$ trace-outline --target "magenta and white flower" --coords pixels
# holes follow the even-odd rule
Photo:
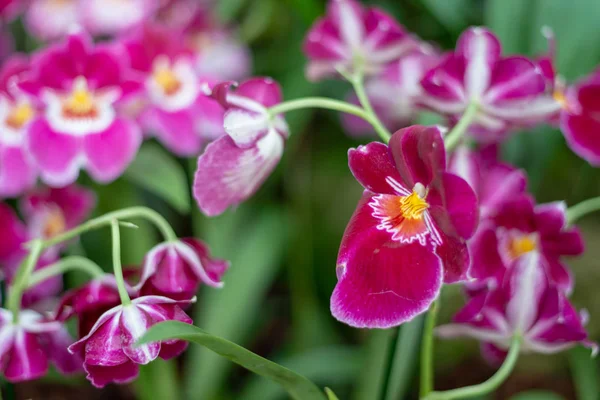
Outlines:
[[[413,126],[396,132],[392,137],[388,146],[377,141],[349,151],[349,165],[353,174],[366,190],[344,233],[337,261],[338,282],[331,297],[331,312],[335,318],[352,326],[372,328],[388,328],[408,321],[426,310],[437,297],[443,283],[451,283],[465,280],[470,262],[466,241],[475,231],[478,219],[477,200],[474,192],[463,179],[446,171],[446,155],[440,129],[436,127]]]
[[[79,17],[83,26],[85,26],[87,30],[95,35],[116,35],[140,25],[148,19],[157,9],[161,0],[86,0],[81,2],[79,13]]]
[[[24,18],[24,22],[28,32],[33,36],[44,41],[50,41],[63,38],[76,26],[80,23],[81,0],[32,0],[28,2]]]
[[[376,8],[365,8],[358,2],[354,0],[330,0],[328,5],[327,14],[316,21],[306,36],[303,47],[304,52],[309,59],[309,64],[306,72],[309,79],[317,80],[334,75],[341,70],[350,74],[358,68],[367,74],[374,74],[382,71],[385,66],[419,47],[419,42],[388,14]]]
[[[213,98],[217,99],[227,110],[224,119],[224,127],[227,134],[210,144],[199,158],[193,188],[195,198],[202,212],[210,216],[221,214],[230,206],[234,206],[244,201],[254,194],[275,168],[282,156],[285,141],[289,134],[288,126],[282,116],[269,114],[268,108],[282,102],[281,88],[278,83],[269,78],[254,78],[241,83],[234,92],[230,90],[232,83],[223,83],[218,85],[211,91]]]
[[[82,359],[77,355],[68,354],[67,348],[73,341],[64,327],[60,322],[47,320],[40,314],[35,311],[27,309],[20,311],[18,322],[13,321],[13,316],[11,312],[5,309],[0,309],[0,369],[5,379],[10,382],[19,382],[33,380],[43,377],[48,371],[50,361],[63,374],[72,374],[82,370]]]
[[[494,361],[501,361],[510,345],[514,335],[520,335],[523,339],[521,350],[525,352],[535,352],[547,354],[559,352],[577,344],[582,344],[597,351],[597,345],[589,341],[584,326],[587,318],[585,313],[578,313],[561,290],[549,282],[543,271],[538,268],[540,253],[531,252],[515,260],[514,264],[506,273],[500,285],[495,289],[481,292],[469,300],[465,306],[454,318],[454,323],[437,328],[437,333],[444,338],[466,336],[482,341],[484,353]]]
[[[522,195],[505,202],[494,216],[483,222],[470,243],[470,247],[473,261],[469,274],[480,283],[484,282],[491,287],[498,286],[505,272],[520,258],[534,254],[538,263],[537,267],[546,275],[551,283],[569,294],[573,286],[573,278],[570,269],[564,262],[564,257],[583,254],[584,244],[580,233],[577,228],[567,226],[565,202],[558,202],[536,205],[529,195]]]
[[[427,71],[434,66],[438,58],[432,51],[423,47],[422,51],[415,51],[390,64],[378,75],[366,82],[365,89],[372,105],[376,113],[382,122],[389,130],[394,131],[407,126],[416,118],[420,109],[420,98],[423,92],[420,82]],[[372,136],[376,134],[371,125],[362,119],[345,113],[342,118],[346,132],[353,136]],[[350,101],[359,105],[356,95],[352,95]]]
[[[37,111],[32,98],[18,89],[18,83],[29,69],[29,60],[25,55],[15,54],[5,61],[0,72],[0,197],[17,197],[35,184],[37,177],[37,172],[33,162],[25,150],[25,142],[27,129]]]
[[[221,277],[229,267],[229,261],[212,258],[207,245],[202,241],[192,238],[188,238],[172,242],[168,242],[157,245],[146,255],[142,268],[142,274],[139,282],[135,287],[143,295],[160,295],[177,300],[187,300],[193,297],[197,291],[200,283],[210,286],[219,288],[223,286]]]
[[[523,56],[503,56],[500,42],[493,33],[484,28],[476,27],[467,29],[459,38],[455,51],[444,56],[438,65],[426,74],[421,83],[424,90],[423,103],[432,109],[457,120],[473,102],[477,105],[477,111],[470,132],[474,138],[480,141],[495,141],[514,126],[525,126],[550,120],[560,110],[561,104],[554,99],[551,88],[547,86],[546,72],[539,64]]]
[[[62,42],[49,47],[34,56],[31,78],[19,84],[23,90],[37,96],[43,102],[44,110],[28,125],[27,147],[35,162],[45,183],[55,187],[66,186],[76,180],[80,170],[85,169],[97,182],[109,182],[117,178],[134,158],[141,142],[141,134],[138,126],[132,121],[122,116],[118,108],[119,103],[130,94],[138,89],[138,85],[125,77],[125,68],[118,56],[108,48],[102,45],[94,46],[89,37],[82,32],[71,35]]]
[[[177,301],[161,296],[144,296],[132,300],[130,304],[117,306],[105,312],[97,321],[88,334],[69,347],[69,352],[79,355],[84,361],[83,366],[87,373],[87,377],[95,387],[102,387],[111,382],[120,383],[126,383],[135,379],[139,373],[139,365],[145,365],[159,357],[166,360],[177,356],[183,352],[187,346],[187,342],[180,340],[170,340],[137,346],[135,344],[149,328],[157,323],[170,320],[180,321],[191,324],[193,320],[179,307],[184,304],[188,304],[195,299],[187,301]]]
[[[146,90],[131,101],[138,105],[139,111],[138,119],[141,124],[170,150],[179,156],[197,156],[206,139],[213,139],[223,135],[223,110],[218,103],[206,97],[201,91],[201,87],[212,82],[207,78],[199,78],[195,70],[194,53],[185,44],[184,37],[177,31],[154,25],[147,24],[123,41],[132,68],[137,74],[139,80]]]

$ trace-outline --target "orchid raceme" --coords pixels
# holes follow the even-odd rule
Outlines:
[[[474,192],[462,178],[445,171],[446,158],[441,131],[436,127],[415,126],[395,132],[388,146],[376,142],[349,151],[349,166],[354,176],[366,189],[347,228],[341,245],[337,263],[338,282],[331,298],[331,311],[337,319],[355,327],[387,328],[408,321],[428,309],[432,301],[436,299],[442,284],[465,280],[470,262],[466,241],[474,232],[478,221],[477,202]]]
[[[283,117],[278,115],[272,116],[267,109],[283,101],[281,89],[278,83],[269,78],[254,78],[241,83],[235,90],[231,90],[232,83],[222,83],[209,90],[213,98],[227,109],[224,121],[224,127],[227,134],[210,144],[199,158],[193,186],[194,196],[200,209],[207,215],[219,215],[229,207],[237,205],[255,193],[277,165],[283,153],[284,144],[289,134],[288,127]]]

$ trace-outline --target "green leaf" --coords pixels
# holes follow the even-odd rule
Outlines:
[[[521,393],[511,397],[510,400],[564,400],[563,397],[553,392],[537,390],[532,390],[534,391],[529,391]]]
[[[234,211],[230,211],[215,219],[203,220],[204,233],[203,237],[211,246],[215,244],[215,255],[228,257],[232,265],[224,277],[225,285],[221,290],[205,290],[202,294],[194,318],[197,325],[214,334],[242,344],[246,341],[260,316],[264,313],[264,298],[278,271],[287,235],[285,218],[281,212],[272,209],[257,213],[246,212],[247,204]],[[194,398],[196,393],[202,392],[207,399],[213,398],[222,388],[231,365],[203,348],[192,348],[188,353],[188,363],[184,373],[186,398]]]
[[[139,152],[136,158],[126,171],[124,175],[126,179],[142,188],[147,190],[164,200],[182,214],[188,214],[190,211],[190,195],[187,177],[184,169],[168,152],[158,145],[154,143],[146,143]]]
[[[389,355],[393,348],[396,335],[398,329],[389,329],[385,330],[374,330],[369,332],[370,336],[365,350],[366,356],[364,363],[364,371],[362,375],[354,398],[357,400],[372,400],[382,398],[389,363]]]
[[[327,395],[328,400],[339,400],[337,396],[335,394],[330,388],[326,387],[325,390],[325,391]]]
[[[177,338],[199,344],[257,374],[277,382],[286,389],[292,398],[299,400],[324,400],[325,396],[318,387],[304,377],[290,370],[268,360],[234,343],[219,337],[208,334],[196,326],[177,321],[167,321],[156,325],[149,329],[138,343],[140,344]]]
[[[396,346],[389,376],[389,380],[387,394],[385,400],[405,399],[406,393],[410,386],[410,381],[413,375],[415,369],[418,364],[418,356],[420,348],[420,341],[423,324],[423,317],[418,317],[409,323],[405,324],[400,327],[400,334]]]
[[[598,400],[600,391],[600,385],[599,380],[600,372],[596,360],[592,358],[590,350],[580,346],[579,346],[569,350],[569,359],[571,371],[576,389],[578,400]]]
[[[531,17],[531,10],[534,2],[525,0],[488,0],[485,4],[485,22],[499,37],[503,46],[504,52],[508,54],[513,53],[527,53],[529,50],[529,41],[522,38],[529,37],[529,29]]]
[[[311,350],[276,361],[280,364],[303,375],[312,381],[321,384],[333,385],[350,383],[360,372],[362,365],[363,358],[361,353],[358,349],[344,346],[329,346],[315,348]],[[256,377],[251,380],[239,398],[246,399],[276,400],[282,398],[282,389],[269,381]]]
[[[246,4],[249,0],[219,0],[216,4],[216,13],[220,18],[221,21],[225,23],[230,22],[237,17],[240,13],[242,9]]]
[[[470,2],[469,0],[423,0],[423,2],[433,15],[451,32],[459,32],[465,28],[468,24],[467,16],[469,12]]]

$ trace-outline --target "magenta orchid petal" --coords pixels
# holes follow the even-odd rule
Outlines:
[[[350,149],[348,153],[350,171],[364,188],[375,193],[394,194],[395,192],[392,186],[388,182],[388,177],[401,184],[404,183],[397,170],[395,164],[393,157],[387,146],[380,142],[373,142],[355,149]],[[412,187],[406,184],[407,189]]]
[[[495,63],[499,60],[501,53],[501,46],[499,40],[489,31],[480,27],[471,28],[464,32],[459,39],[456,46],[456,53],[465,59],[465,67],[464,82],[466,91],[469,96],[481,96],[489,86],[492,76],[492,70]]]
[[[466,281],[469,277],[468,273],[471,263],[469,251],[465,241],[461,239],[445,235],[443,231],[439,232],[443,244],[438,245],[435,250],[435,254],[444,261],[444,283],[448,284]]]
[[[440,174],[439,193],[441,204],[434,203],[433,197],[430,203],[432,206],[431,212],[443,231],[455,233],[460,238],[467,239],[473,236],[478,225],[478,214],[477,209],[478,203],[476,195],[473,190],[465,180],[458,176],[447,172]],[[446,216],[451,227],[445,227],[446,223],[441,222],[446,220]],[[439,209],[439,204],[444,208]],[[443,215],[440,219],[436,216]],[[432,197],[434,193],[431,193]]]
[[[486,94],[486,100],[492,103],[509,101],[515,99],[521,99],[528,96],[534,96],[545,90],[545,79],[535,64],[530,60],[524,57],[515,56],[502,59],[497,62],[492,73],[490,84],[491,88]]]
[[[115,179],[124,172],[125,169],[135,156],[141,143],[141,134],[138,126],[129,121],[121,119],[116,119],[106,131],[97,134],[86,136],[83,140],[82,147],[87,159],[87,167],[92,177],[100,182],[109,182]]]
[[[600,128],[600,120],[597,115],[600,105],[597,100],[597,97],[600,92],[600,83],[593,82],[585,82],[573,89],[573,94],[575,106],[567,107],[566,111],[561,113],[560,122],[561,129],[571,149],[581,157],[593,165],[600,165],[600,140],[592,133],[596,131]]]
[[[16,254],[21,252],[22,250],[21,246],[27,241],[27,231],[26,227],[19,219],[14,211],[5,203],[0,203],[0,237],[4,238],[0,242],[0,263],[4,264],[12,259]]]
[[[283,139],[277,132],[271,132],[256,142],[255,146],[245,149],[237,147],[229,136],[223,137],[210,144],[199,158],[193,186],[194,196],[202,212],[209,216],[218,215],[231,206],[235,206],[244,201],[254,194],[267,178],[278,163],[282,155],[284,143]]]
[[[567,222],[566,213],[567,209],[565,201],[557,201],[557,202],[542,204],[536,206],[534,210],[535,212],[535,223],[537,228],[542,234],[549,233],[549,234],[560,231],[566,227]]]
[[[15,197],[21,194],[30,188],[34,186],[37,178],[37,171],[34,166],[29,157],[20,147],[14,146],[7,146],[0,144],[0,198],[7,197]]]
[[[135,347],[136,343],[151,325],[155,322],[159,322],[162,320],[156,321],[151,316],[140,307],[129,307],[125,306],[123,308],[120,320],[121,340],[122,351],[130,360],[137,364],[145,365],[157,358],[160,351],[161,346],[160,342],[154,342]]]
[[[252,78],[241,83],[235,91],[235,95],[251,99],[268,108],[280,103],[283,99],[282,91],[280,86],[277,82],[270,78],[262,77],[257,78]]]
[[[13,341],[13,345],[11,350],[7,355],[7,362],[4,368],[4,377],[10,382],[18,382],[32,380],[42,377],[48,372],[48,359],[36,337],[36,335],[17,328]]]
[[[482,223],[474,237],[470,241],[469,245],[473,261],[469,273],[472,278],[479,280],[494,277],[503,272],[506,267],[498,251],[499,245],[495,225],[487,221]]]
[[[200,152],[202,144],[202,139],[196,132],[194,116],[187,110],[182,110],[174,112],[169,112],[153,106],[144,116],[147,120],[146,126],[164,146],[175,154],[181,156],[192,156],[196,155]]]
[[[41,178],[47,183],[53,186],[65,186],[75,181],[78,175],[80,166],[80,161],[78,157],[81,147],[81,143],[78,138],[70,135],[66,135],[53,131],[44,119],[37,119],[29,126],[27,147],[40,171]]]
[[[84,368],[87,373],[86,378],[97,388],[102,388],[108,384],[111,383],[125,384],[133,381],[139,376],[139,366],[133,362],[129,361],[123,362],[125,363],[109,366],[88,364],[84,364]]]
[[[68,1],[36,0],[29,3],[25,15],[24,21],[28,31],[34,36],[40,39],[48,41],[58,39],[67,35],[70,29],[78,23],[78,12],[80,8],[77,1]],[[47,17],[52,14],[52,18]]]
[[[74,341],[65,328],[52,332],[48,333],[43,336],[44,343],[48,357],[56,367],[62,374],[68,375],[81,372],[83,370],[82,365],[83,361],[78,354],[70,354],[67,349]]]
[[[400,324],[427,310],[438,295],[443,279],[443,263],[428,247],[417,243],[403,244],[392,242],[389,233],[379,230],[369,205],[370,195],[366,195],[360,203],[347,228],[341,246],[337,264],[338,282],[331,298],[331,310],[334,317],[343,322],[355,327],[386,328]]]

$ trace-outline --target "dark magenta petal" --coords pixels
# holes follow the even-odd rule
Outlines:
[[[491,78],[490,87],[487,93],[485,94],[486,100],[493,103],[506,101],[510,100],[525,99],[538,95],[543,94],[545,90],[545,80],[541,72],[533,62],[525,57],[517,56],[513,57],[508,57],[498,61],[494,66]]]
[[[446,163],[444,143],[439,128],[434,126],[429,127],[416,125],[408,128],[401,129],[392,135],[389,144],[390,149],[403,182],[407,184],[410,190],[417,183],[421,183],[426,187],[430,184],[432,180],[445,170]]]
[[[19,219],[16,214],[8,204],[0,203],[0,237],[3,237],[0,241],[0,261],[3,263],[13,258],[22,251],[21,247],[28,239],[27,231],[25,226]]]
[[[498,251],[498,241],[495,230],[497,228],[490,222],[486,220],[480,227],[469,243],[469,247],[471,254],[472,262],[469,275],[476,280],[482,280],[496,276],[504,270],[504,265]]]
[[[468,239],[474,234],[478,224],[479,216],[477,198],[476,194],[466,181],[460,177],[450,173],[444,172],[440,175],[440,179],[434,184],[438,187],[430,190],[431,198],[429,202],[431,206],[431,212],[439,227],[448,234],[457,236],[463,239]]]
[[[146,126],[164,146],[176,155],[185,157],[196,156],[200,153],[202,145],[202,139],[196,131],[196,121],[191,111],[187,109],[171,112],[163,110],[157,107],[152,107],[144,116]]]
[[[557,285],[560,289],[565,291],[565,293],[571,293],[573,289],[574,283],[574,277],[571,269],[558,258],[551,256],[550,257],[546,256],[544,261],[544,265],[550,281]]]
[[[28,154],[21,147],[5,146],[0,143],[0,198],[11,197],[17,197],[35,185],[37,178],[37,172]]]
[[[562,113],[560,121],[561,129],[571,149],[581,157],[593,165],[600,165],[600,136],[594,133],[600,131],[600,119],[584,110],[582,114],[576,114]]]
[[[459,102],[465,102],[464,86],[465,64],[464,59],[453,54],[449,53],[442,58],[438,65],[425,74],[420,84],[427,94],[442,101]]]
[[[526,193],[527,179],[523,170],[517,170],[513,167],[506,164],[498,163],[494,164],[483,168],[482,173],[482,181],[481,190],[479,194],[479,201],[481,209],[481,218],[495,215],[499,211],[503,204],[516,196]]]
[[[167,360],[174,358],[182,354],[186,350],[188,346],[188,342],[183,340],[179,340],[171,344],[163,343],[161,345],[161,349],[159,355],[160,358]]]
[[[571,228],[571,229],[563,231],[554,235],[544,235],[542,238],[542,247],[544,252],[556,256],[565,255],[574,256],[581,255],[584,251],[585,248],[583,238],[578,228]]]
[[[397,194],[386,180],[388,177],[405,186],[408,191],[412,191],[412,186],[407,185],[400,176],[396,168],[392,155],[388,146],[380,142],[373,142],[355,149],[350,149],[348,153],[349,163],[350,170],[361,185],[372,192],[380,194]]]
[[[555,234],[563,230],[566,226],[567,221],[566,218],[566,204],[562,201],[558,201],[556,202],[537,205],[534,210],[535,212],[534,220],[535,219],[536,230],[543,235],[550,235]]]
[[[468,248],[464,240],[462,239],[449,236],[442,232],[439,232],[442,241],[441,245],[436,246],[435,253],[439,256],[442,261],[444,269],[444,283],[454,283],[464,281],[468,279],[468,274],[471,262]]]
[[[73,343],[73,339],[65,328],[53,332],[51,332],[41,335],[41,337],[45,346],[45,351],[48,357],[60,372],[67,375],[77,373],[83,370],[82,366],[83,362],[79,354],[72,354],[67,351],[68,347]]]
[[[131,382],[137,378],[139,371],[139,366],[131,361],[126,361],[124,363],[112,366],[105,366],[84,364],[84,367],[87,373],[87,378],[95,387],[100,388],[104,387],[107,383],[114,383],[123,384]]]
[[[257,77],[245,81],[241,83],[235,92],[236,95],[248,98],[257,102],[266,107],[271,107],[281,102],[283,98],[281,87],[277,82],[270,78],[266,77]]]
[[[496,36],[488,30],[480,27],[473,27],[462,33],[456,45],[456,55],[463,58],[465,62],[464,84],[466,93],[470,96],[479,96],[483,94],[490,84],[492,71],[495,64],[499,59],[502,51],[500,43]]]
[[[343,322],[355,327],[388,328],[408,321],[428,309],[431,303],[438,296],[443,278],[442,263],[429,246],[423,246],[417,243],[403,245],[397,242],[391,242],[389,233],[377,229],[371,208],[367,202],[370,196],[366,196],[360,203],[346,230],[338,258],[338,282],[331,298],[331,310],[334,317]]]
[[[493,219],[494,223],[507,229],[516,229],[526,233],[535,231],[534,206],[534,199],[529,195],[520,195],[506,202]]]
[[[14,341],[9,353],[5,355],[4,377],[10,382],[19,382],[37,379],[44,376],[48,370],[48,359],[41,346],[36,334],[30,333],[21,328],[17,328],[15,334]]]

